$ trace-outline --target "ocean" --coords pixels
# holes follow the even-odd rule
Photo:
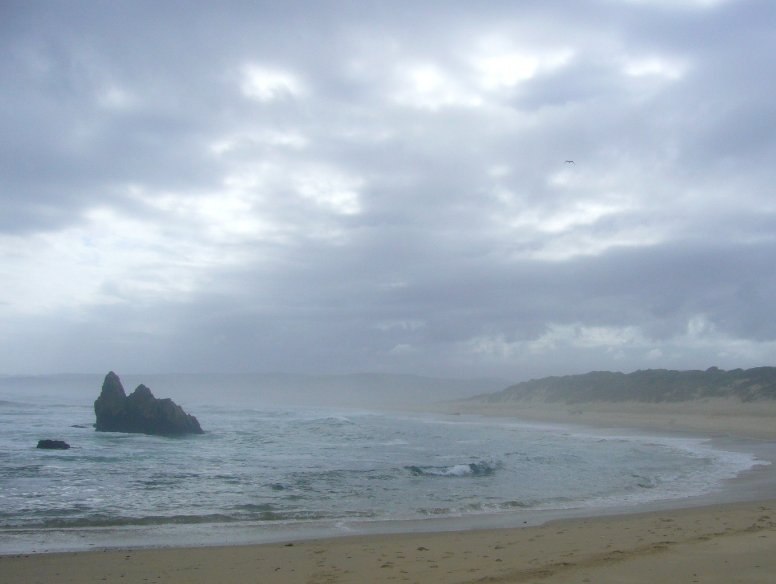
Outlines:
[[[704,439],[563,427],[479,417],[316,408],[239,408],[226,405],[203,405],[186,409],[197,416],[206,434],[179,438],[95,432],[92,402],[51,396],[21,399],[0,400],[0,553],[87,549],[117,546],[232,544],[373,531],[415,530],[440,520],[473,520],[497,516],[517,525],[544,512],[573,509],[606,509],[708,494],[722,488],[724,482],[760,463],[753,454],[723,450]],[[38,439],[61,439],[73,446],[69,451],[36,450]]]

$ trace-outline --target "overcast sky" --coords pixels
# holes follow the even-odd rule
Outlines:
[[[0,373],[233,371],[325,373],[367,371],[513,379],[605,369],[740,367],[776,364],[776,7],[772,0],[611,0],[268,2],[2,1],[0,17]]]

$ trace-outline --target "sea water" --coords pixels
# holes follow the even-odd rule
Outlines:
[[[496,514],[519,520],[524,514],[563,509],[606,508],[701,495],[719,489],[724,482],[758,463],[752,454],[719,450],[703,439],[650,436],[462,416],[311,409],[245,409],[222,405],[193,408],[206,434],[176,438],[94,431],[92,404],[40,398],[0,401],[0,553],[128,545],[171,545],[182,542],[214,544],[265,540],[291,531],[298,536],[346,532],[364,524],[414,524],[432,519],[483,517]],[[34,448],[40,438],[65,439],[73,448],[51,452]]]

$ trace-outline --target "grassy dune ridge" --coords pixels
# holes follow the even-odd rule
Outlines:
[[[492,403],[527,400],[555,403],[615,402],[642,402],[649,403],[678,402],[703,399],[731,398],[744,402],[763,400],[776,400],[776,367],[761,367],[749,369],[736,369],[727,371],[714,367],[704,370],[691,370],[683,371],[660,369],[639,370],[631,373],[596,371],[578,375],[554,376],[522,382],[508,387],[500,392],[476,396],[471,400]]]

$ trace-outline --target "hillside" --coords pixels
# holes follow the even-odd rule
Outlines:
[[[487,403],[522,402],[535,402],[577,404],[595,402],[637,402],[650,403],[683,402],[700,399],[719,398],[733,398],[743,402],[751,402],[763,400],[776,400],[776,367],[761,367],[744,370],[738,369],[727,371],[714,367],[704,371],[696,370],[680,371],[659,369],[641,370],[631,373],[598,371],[577,375],[549,377],[518,383],[496,393],[477,396],[473,400]]]

